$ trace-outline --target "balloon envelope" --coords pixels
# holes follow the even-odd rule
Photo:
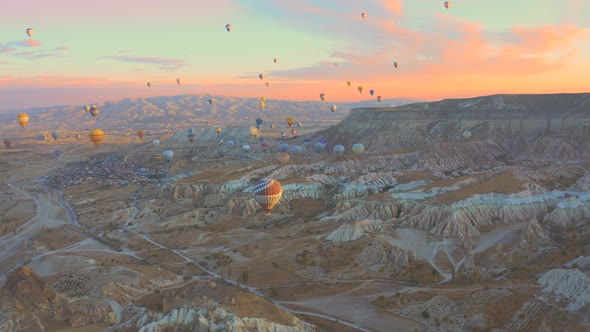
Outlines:
[[[89,113],[95,118],[96,118],[96,117],[100,112],[100,111],[97,106],[92,106],[90,109]]]
[[[280,152],[277,157],[280,164],[282,165],[286,165],[288,162],[290,158],[288,153],[284,152]]]
[[[89,136],[90,140],[94,143],[97,148],[101,143],[104,137],[104,133],[102,130],[98,129],[92,129],[94,130],[90,131]]]
[[[359,155],[363,153],[364,151],[364,145],[359,143],[357,143],[352,146],[352,150],[355,155]]]
[[[270,179],[262,179],[253,185],[252,191],[256,200],[264,210],[266,215],[270,215],[271,211],[274,207],[279,201],[282,196],[282,187],[280,183],[276,180]]]
[[[55,140],[57,140],[59,136],[59,133],[57,131],[53,131],[52,134],[52,138]]]
[[[292,155],[298,155],[302,153],[302,148],[300,146],[296,145],[292,147],[290,151]]]
[[[471,131],[466,130],[466,131],[463,132],[463,137],[466,139],[470,138],[472,135]]]
[[[287,153],[290,148],[290,145],[287,143],[281,143],[279,146],[279,151]]]
[[[172,161],[174,155],[173,151],[169,150],[167,150],[163,152],[162,155],[165,161],[169,163]]]
[[[335,145],[332,150],[333,154],[338,157],[342,156],[344,154],[345,150],[344,146],[342,145]]]
[[[17,120],[19,124],[20,124],[22,128],[26,128],[25,127],[29,121],[29,115],[26,113],[19,113],[17,116]]]

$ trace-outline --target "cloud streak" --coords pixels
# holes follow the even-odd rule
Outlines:
[[[156,65],[161,68],[167,70],[171,70],[180,68],[188,65],[184,60],[171,58],[157,57],[131,56],[105,56],[100,59],[113,59],[118,61],[134,63],[141,63],[145,64]]]

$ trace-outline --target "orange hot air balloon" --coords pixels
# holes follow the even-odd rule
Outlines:
[[[252,193],[253,191],[255,199],[261,206],[264,210],[266,215],[270,215],[271,211],[274,207],[279,201],[282,196],[282,187],[280,183],[276,180],[270,179],[262,179],[253,186]]]
[[[222,132],[222,128],[218,127],[217,129],[216,127],[216,133],[219,134]]]
[[[138,137],[141,139],[143,139],[144,135],[144,131],[143,130],[139,130],[137,133]]]
[[[359,93],[362,93],[364,89],[363,86],[358,86],[357,91],[358,89]]]
[[[25,128],[29,120],[29,115],[26,113],[19,113],[17,116],[17,120],[19,124],[20,124],[22,128]]]
[[[280,164],[282,165],[286,165],[288,162],[290,158],[289,154],[284,152],[280,152],[277,157]]]
[[[4,141],[4,143],[7,148],[11,148],[13,145],[13,141],[11,139],[7,138]]]
[[[286,119],[286,123],[290,126],[288,127],[292,127],[295,122],[295,119],[292,117],[287,117]]]
[[[94,143],[97,148],[101,143],[104,137],[104,133],[102,130],[98,129],[93,129],[89,134],[89,136],[90,140]]]
[[[161,154],[156,154],[155,156],[154,154],[154,159],[157,161],[162,161],[163,159],[163,155]]]
[[[96,117],[100,112],[100,111],[97,106],[96,107],[95,105],[90,108],[89,112],[95,119]]]

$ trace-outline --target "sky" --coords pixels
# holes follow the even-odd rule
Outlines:
[[[590,92],[590,0],[452,0],[449,10],[438,0],[152,0],[131,1],[109,0],[30,0],[25,3],[17,0],[3,0],[0,24],[0,111],[46,106],[89,104],[128,98],[201,93],[228,96],[292,100],[319,100],[320,92],[325,94],[327,103],[353,102],[377,98],[410,98],[428,101],[503,93]],[[27,28],[35,29],[31,38],[25,32]],[[260,73],[267,75],[262,81],[257,77]],[[225,28],[226,24],[233,25],[229,33]],[[363,86],[363,93],[358,93],[357,86]]]

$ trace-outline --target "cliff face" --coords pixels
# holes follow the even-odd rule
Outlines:
[[[494,138],[505,147],[521,147],[535,137],[563,132],[573,135],[590,135],[590,93],[574,94],[512,95],[496,95],[465,99],[448,99],[437,102],[412,104],[393,108],[358,108],[351,111],[350,115],[338,124],[316,135],[318,139],[322,138],[328,141],[327,149],[336,144],[350,146],[357,142],[364,143],[366,151],[373,152],[418,147],[435,142],[464,140],[463,131],[470,131],[473,138]]]

